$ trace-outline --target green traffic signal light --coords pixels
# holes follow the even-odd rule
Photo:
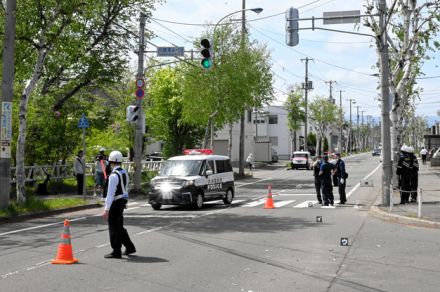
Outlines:
[[[201,62],[202,67],[206,69],[210,69],[212,65],[211,59],[203,59]]]

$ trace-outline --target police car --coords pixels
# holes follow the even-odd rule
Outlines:
[[[190,150],[184,150],[185,155],[173,157],[166,161],[158,176],[152,179],[150,184],[151,190],[148,195],[148,200],[154,210],[158,210],[164,205],[190,205],[197,209],[201,209],[205,201],[209,201],[222,199],[225,204],[231,204],[235,194],[234,183],[234,176],[229,157],[218,155],[214,155],[211,149]]]

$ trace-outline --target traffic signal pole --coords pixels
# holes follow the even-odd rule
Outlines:
[[[10,190],[10,182],[11,176],[10,165],[11,155],[12,131],[12,102],[13,92],[14,70],[15,35],[16,31],[16,19],[15,15],[16,11],[16,0],[8,0],[6,6],[4,40],[4,45],[2,61],[2,84],[0,101],[1,101],[0,109],[2,118],[1,125],[0,166],[0,209],[9,206]]]
[[[137,97],[136,102],[136,106],[138,107],[139,117],[136,121],[135,128],[134,160],[133,158],[134,166],[134,175],[133,179],[134,187],[134,191],[141,192],[141,184],[142,162],[142,157],[143,131],[142,127],[143,119],[142,98]],[[140,15],[139,45],[138,56],[138,68],[137,79],[144,79],[144,52],[145,48],[144,44],[145,27],[146,15],[141,12]]]

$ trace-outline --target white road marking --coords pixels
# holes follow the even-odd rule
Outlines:
[[[266,201],[265,197],[264,199],[260,199],[256,201],[255,201],[242,205],[242,207],[256,207],[256,206],[264,204]]]
[[[313,205],[319,202],[315,200],[308,200],[306,201],[305,201],[301,203],[294,206],[293,208],[307,208],[309,207],[309,203],[312,203]]]
[[[296,201],[294,200],[287,200],[283,201],[275,202],[274,205],[277,209],[278,208],[292,203]]]
[[[129,211],[140,208],[140,206],[136,207],[134,207],[125,209],[125,211]]]
[[[291,193],[280,193],[277,195],[282,196],[316,196],[316,194],[307,194]]]
[[[333,206],[322,206],[321,208],[329,209],[333,209],[337,207]]]
[[[240,185],[236,185],[235,188],[237,188],[248,185],[254,184],[259,182],[269,180],[273,178],[265,178],[267,179],[262,179],[254,182],[246,183]]]
[[[351,196],[357,189],[358,187],[359,189],[360,183],[360,182],[356,184],[350,191],[346,196],[347,198]],[[365,177],[362,179],[365,180],[367,179],[376,172],[382,164],[381,162],[376,168]]]
[[[137,205],[139,203],[137,202],[131,202],[127,203],[127,206]]]
[[[197,215],[158,215],[160,214],[156,215],[152,214],[154,215],[124,215],[125,218],[195,218],[199,216]]]
[[[16,233],[24,231],[32,230],[46,227],[55,225],[64,224],[64,221],[60,222],[58,222],[47,224],[37,226],[21,229],[11,231],[2,233],[0,233],[0,236],[2,236]],[[69,220],[69,222],[75,222],[73,221],[83,220],[87,218],[88,217],[82,217],[78,218]]]

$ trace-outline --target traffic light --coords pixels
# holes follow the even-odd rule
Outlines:
[[[137,121],[139,117],[139,113],[138,111],[139,107],[134,105],[129,105],[126,110],[126,120],[131,123],[133,123]]]
[[[202,39],[200,43],[202,47],[201,53],[202,57],[202,59],[201,64],[204,69],[211,69],[211,68],[213,65],[212,54],[212,50],[210,41],[207,39]]]
[[[286,12],[286,44],[291,47],[296,46],[299,42],[299,37],[298,33],[299,27],[298,21],[299,15],[298,9],[291,7]]]

